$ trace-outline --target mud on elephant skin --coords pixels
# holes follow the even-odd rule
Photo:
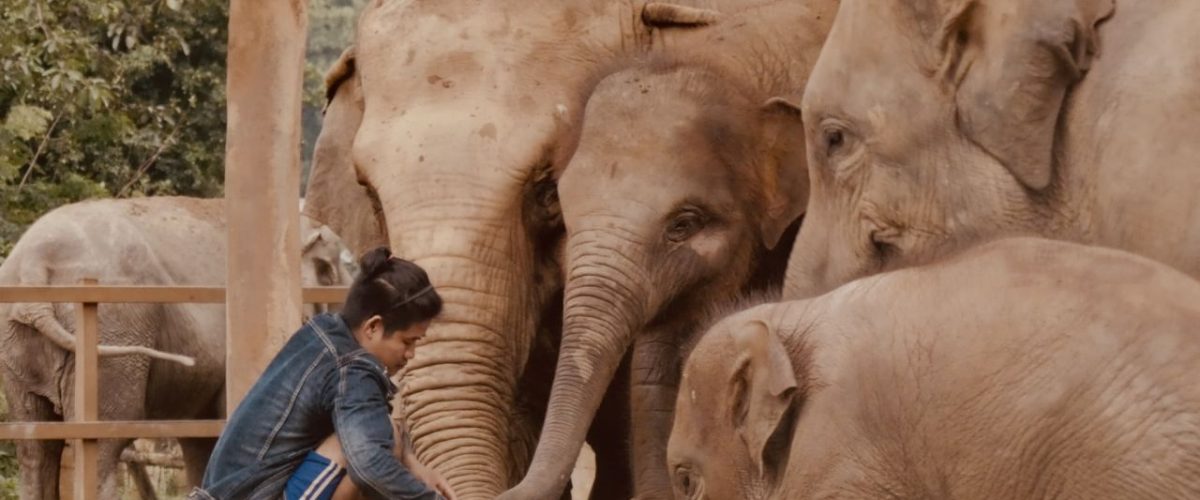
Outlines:
[[[634,58],[599,81],[586,104],[578,147],[557,182],[567,234],[564,245],[566,274],[563,339],[542,439],[527,478],[507,495],[513,498],[552,498],[566,483],[549,480],[568,473],[598,406],[622,359],[631,352],[632,460],[637,498],[670,497],[665,455],[681,360],[680,347],[704,319],[709,304],[746,292],[779,289],[807,193],[802,126],[798,110],[784,99],[772,98],[792,85],[784,70],[763,73],[733,72],[702,60],[655,56]]]
[[[734,60],[752,60],[778,40],[805,40],[816,35],[798,28],[818,18],[827,23],[833,9],[800,9],[790,2],[745,0],[683,1],[671,3],[539,0],[476,2],[371,2],[361,16],[354,49],[331,80],[334,84],[310,184],[306,211],[351,241],[385,238],[393,250],[425,267],[447,301],[443,320],[433,326],[409,369],[402,391],[419,457],[444,475],[463,498],[492,498],[523,477],[539,432],[546,402],[525,388],[536,345],[552,345],[537,335],[557,333],[562,318],[547,314],[564,291],[559,248],[564,231],[553,176],[571,155],[586,92],[597,68],[629,55],[701,44]],[[628,452],[608,453],[597,447],[598,474],[607,474],[609,461],[628,474]],[[727,15],[788,21],[763,34],[755,22],[724,22]],[[712,27],[726,25],[723,37],[707,37]],[[320,196],[321,189],[339,190],[346,195]],[[600,479],[596,485],[612,485],[627,479]],[[342,227],[372,225],[358,233]]]
[[[1003,234],[1031,234],[1121,248],[1146,255],[1200,277],[1200,205],[1194,202],[1200,183],[1200,114],[1194,104],[1200,100],[1200,36],[1200,4],[1193,2],[1113,0],[919,0],[881,5],[868,0],[844,0],[805,93],[802,105],[806,121],[812,193],[806,222],[794,248],[785,288],[787,298],[810,297],[853,279],[883,270],[930,261],[945,248]]]
[[[1196,498],[1200,491],[1200,390],[1191,377],[1200,367],[1200,283],[1163,264],[1122,251],[1047,240],[1018,238],[986,243],[940,263],[864,278],[809,300],[762,305],[725,318],[702,338],[686,363],[669,450],[676,498],[700,499],[931,498]]]
[[[225,283],[226,233],[223,200],[167,197],[89,201],[60,207],[42,216],[25,232],[0,270],[0,285],[77,285],[82,278],[93,278],[106,285],[214,286]],[[223,412],[223,384],[225,372],[225,307],[201,304],[103,304],[99,306],[100,386],[105,392],[100,408],[100,418],[114,420],[219,418]],[[71,304],[21,303],[0,305],[0,370],[13,421],[57,421],[72,416],[74,308]],[[21,499],[57,499],[62,441],[22,441],[18,443]],[[314,285],[340,285],[349,281],[337,261],[342,247],[327,230],[305,222],[302,274],[318,281]],[[131,440],[100,440],[101,498],[118,498],[115,470],[121,452]],[[189,483],[198,484],[215,439],[181,439]]]

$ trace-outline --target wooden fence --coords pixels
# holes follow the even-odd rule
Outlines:
[[[101,421],[99,416],[98,385],[98,304],[103,303],[187,303],[226,304],[226,289],[221,287],[100,286],[90,279],[78,286],[0,287],[0,303],[76,303],[74,395],[74,418],[69,422],[34,422],[0,423],[0,440],[72,440],[74,461],[73,498],[86,500],[98,497],[97,439],[109,438],[153,438],[218,437],[223,427],[224,420]],[[302,289],[303,303],[342,303],[347,291],[346,287],[314,287]]]

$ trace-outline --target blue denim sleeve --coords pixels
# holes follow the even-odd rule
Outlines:
[[[387,380],[378,368],[365,361],[353,361],[339,368],[338,386],[334,402],[334,424],[346,457],[350,477],[368,498],[411,500],[440,500],[440,496],[415,477],[393,454],[394,439],[387,401]]]

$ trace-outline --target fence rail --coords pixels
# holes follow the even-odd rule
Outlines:
[[[219,436],[225,420],[102,421],[99,417],[98,384],[98,306],[102,303],[181,303],[226,304],[226,289],[222,287],[117,286],[96,284],[95,280],[85,280],[80,286],[34,286],[0,287],[0,303],[28,303],[43,302],[76,304],[76,324],[74,353],[75,371],[74,419],[69,422],[34,422],[0,423],[0,440],[72,440],[74,463],[74,499],[92,499],[98,497],[98,439],[115,438],[174,438]],[[347,291],[346,287],[307,287],[302,289],[303,303],[342,303]]]

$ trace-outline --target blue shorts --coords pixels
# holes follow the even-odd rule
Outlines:
[[[334,492],[346,473],[345,469],[314,450],[308,453],[304,460],[287,482],[284,496],[286,500],[330,500]]]

